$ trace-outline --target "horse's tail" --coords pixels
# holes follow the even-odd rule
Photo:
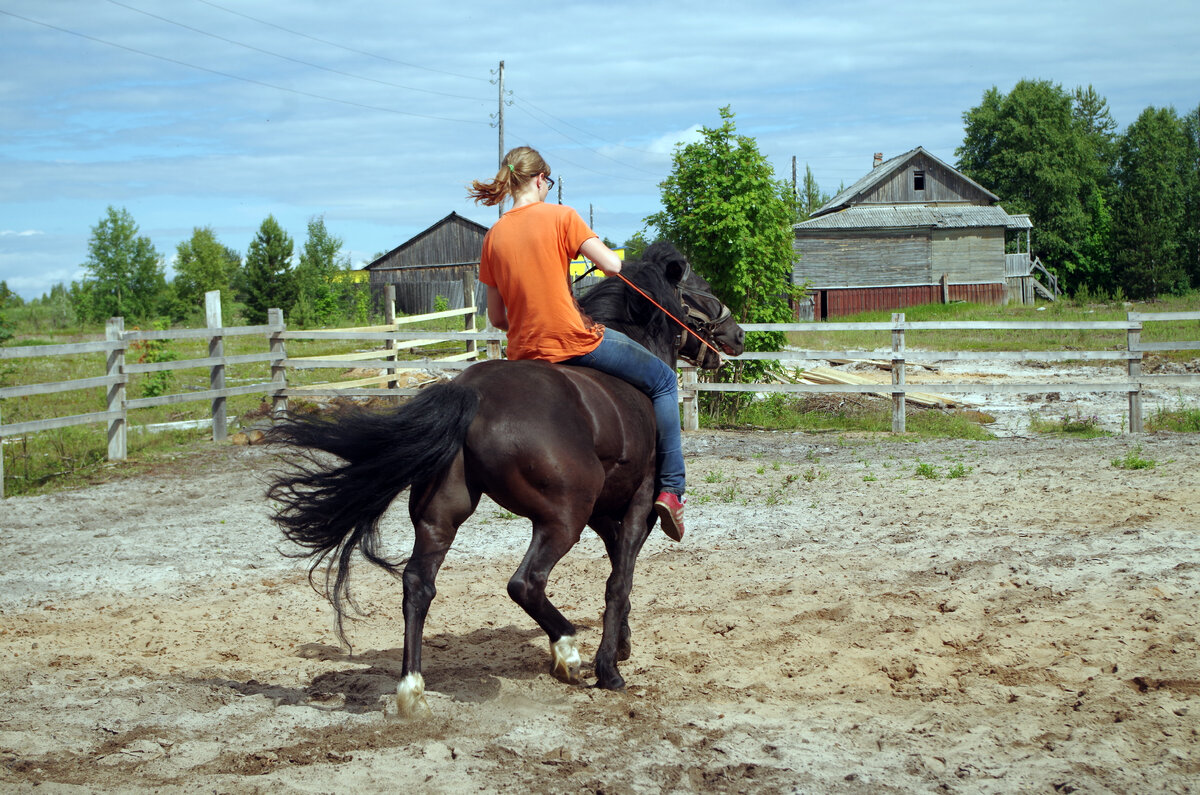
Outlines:
[[[289,472],[275,472],[267,496],[281,504],[274,519],[288,539],[307,550],[295,556],[313,558],[308,577],[311,583],[318,567],[325,561],[324,594],[335,607],[338,634],[344,642],[343,602],[358,611],[349,590],[350,565],[354,550],[396,576],[402,563],[387,560],[378,549],[378,522],[397,495],[409,486],[420,488],[442,474],[462,447],[467,430],[478,409],[480,397],[476,390],[451,383],[431,386],[397,409],[381,413],[352,408],[331,419],[293,414],[268,432],[268,441],[298,448]],[[340,461],[317,455],[319,451],[335,455]]]

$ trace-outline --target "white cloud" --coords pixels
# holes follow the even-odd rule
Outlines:
[[[9,230],[0,230],[0,237],[16,236],[17,237],[29,237],[43,235],[44,232],[37,230],[25,230],[21,231]]]

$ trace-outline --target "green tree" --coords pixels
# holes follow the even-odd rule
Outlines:
[[[1115,266],[1125,294],[1137,298],[1151,298],[1185,289],[1188,283],[1185,262],[1184,233],[1188,143],[1184,125],[1173,108],[1148,107],[1126,130],[1119,140],[1113,214],[1120,221],[1113,230]]]
[[[639,230],[627,239],[623,245],[626,261],[636,261],[641,259],[650,243],[645,234],[645,230]]]
[[[86,320],[102,321],[115,316],[145,320],[153,315],[166,284],[162,260],[148,237],[138,235],[138,227],[127,209],[117,210],[110,205],[103,219],[94,227],[88,244],[89,256],[83,266],[88,274],[75,291],[77,313]]]
[[[340,256],[343,240],[329,233],[325,225],[323,216],[314,216],[308,223],[306,241],[295,271],[297,290],[297,297],[294,312],[296,322],[305,326],[329,325],[340,316],[342,300],[349,286],[349,280],[341,277],[340,272],[349,270],[349,258]]]
[[[741,322],[788,322],[792,317],[787,299],[793,294],[792,279],[794,207],[789,184],[776,179],[772,168],[752,138],[736,134],[733,114],[727,106],[720,109],[721,126],[701,129],[701,140],[675,148],[672,173],[661,185],[663,210],[645,220],[680,248]],[[776,347],[780,341],[772,338],[758,343]]]
[[[222,309],[227,319],[232,317],[235,297],[234,286],[239,276],[238,272],[241,267],[240,255],[220,243],[211,227],[195,227],[191,238],[178,244],[174,266],[176,275],[172,282],[176,305],[171,314],[180,321],[186,316],[203,310],[205,292],[219,289],[222,294]]]
[[[1073,93],[1072,113],[1075,119],[1080,125],[1091,147],[1094,157],[1094,176],[1104,188],[1111,185],[1111,177],[1116,155],[1117,122],[1113,119],[1106,99],[1098,94],[1090,83],[1087,88],[1077,87]]]
[[[241,279],[241,292],[252,322],[266,322],[267,309],[278,308],[290,315],[296,296],[295,278],[292,267],[294,242],[270,214],[262,223],[255,237],[250,243]]]
[[[1080,91],[1088,106],[1077,110],[1074,97],[1052,82],[1021,80],[1006,96],[994,87],[985,92],[981,104],[964,113],[965,135],[963,145],[956,150],[959,170],[999,196],[1009,213],[1029,213],[1034,225],[1033,252],[1061,276],[1074,270],[1079,264],[1081,246],[1089,231],[1090,220],[1087,209],[1093,193],[1100,188],[1105,168],[1096,153],[1101,130],[1106,126],[1107,105],[1092,92]]]
[[[1181,242],[1183,249],[1184,266],[1192,288],[1200,288],[1200,105],[1184,116],[1183,125],[1186,141],[1186,147],[1183,168],[1184,198],[1184,218]]]
[[[808,164],[806,163],[804,177],[798,189],[797,200],[797,222],[808,220],[814,212],[828,202],[832,197],[822,192]]]

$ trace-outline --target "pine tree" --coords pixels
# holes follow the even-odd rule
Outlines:
[[[239,287],[250,318],[254,322],[266,322],[268,309],[275,308],[283,310],[286,315],[291,313],[295,302],[296,291],[292,263],[294,242],[270,214],[262,223],[258,232],[249,246]]]

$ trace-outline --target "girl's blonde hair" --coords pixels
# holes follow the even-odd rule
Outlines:
[[[551,170],[539,153],[531,147],[521,146],[512,149],[505,155],[500,168],[495,177],[490,180],[474,180],[468,188],[468,195],[477,203],[481,203],[487,206],[495,206],[516,193],[527,183],[539,174],[550,176]]]

